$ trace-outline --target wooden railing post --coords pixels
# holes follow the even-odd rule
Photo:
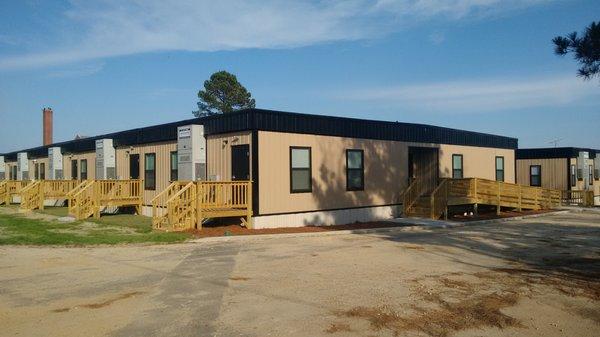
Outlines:
[[[246,200],[247,216],[246,215],[248,228],[251,229],[253,228],[253,218],[252,220],[253,212],[253,199],[252,190],[253,190],[252,186],[253,182],[252,181],[246,184],[246,192],[247,196],[245,200]]]
[[[497,205],[496,214],[499,215],[500,215],[501,211],[501,182],[498,181],[496,185],[497,185]]]

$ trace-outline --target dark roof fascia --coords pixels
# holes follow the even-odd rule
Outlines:
[[[248,109],[204,120],[205,134],[210,135],[238,131],[253,130],[322,135],[355,138],[442,144],[517,149],[519,143],[516,138],[421,124],[381,121],[341,117],[305,114],[261,109]]]
[[[51,147],[60,147],[63,153],[77,153],[95,151],[95,140],[107,138],[113,139],[115,147],[177,140],[177,126],[193,124],[199,124],[204,125],[206,135],[255,130],[345,137],[356,138],[425,143],[443,144],[513,149],[517,149],[519,141],[515,138],[422,124],[382,121],[298,113],[261,109],[246,109],[226,114],[210,116],[139,128],[75,140],[66,141],[33,148],[10,152],[5,154],[6,159],[14,161],[18,152],[27,152],[30,158],[39,158],[47,155],[47,149]]]
[[[115,147],[122,146],[170,141],[177,140],[177,126],[193,124],[201,124],[201,118],[194,118],[185,120],[163,124],[133,129],[74,140],[65,141],[43,146],[5,153],[5,160],[10,161],[15,161],[18,152],[28,152],[28,158],[38,158],[47,156],[49,147],[60,147],[63,154],[78,153],[95,151],[95,141],[99,139],[113,139]]]
[[[542,159],[565,158],[574,158],[579,156],[579,152],[585,151],[589,153],[589,158],[594,159],[597,153],[600,153],[600,150],[588,148],[566,147],[558,147],[556,148],[536,148],[518,149],[516,152],[516,159]]]

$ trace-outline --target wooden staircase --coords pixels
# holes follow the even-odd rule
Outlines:
[[[135,206],[139,215],[141,212],[141,208],[143,200],[141,180],[137,179],[131,180],[92,180],[86,181],[77,186],[68,194],[69,202],[69,214],[79,220],[83,220],[93,215],[94,217],[99,218],[101,210],[106,207]]]
[[[30,211],[39,208],[43,208],[44,199],[43,190],[43,183],[40,181],[35,181],[21,190],[20,194],[21,198],[20,207],[21,210]]]
[[[205,220],[213,218],[242,216],[242,223],[248,228],[252,228],[252,181],[205,181],[189,182],[179,181],[173,183],[166,189],[160,193],[152,200],[153,216],[153,228],[164,230],[172,230],[201,229],[202,224]]]
[[[7,185],[6,181],[0,181],[0,205],[7,202],[8,196]]]

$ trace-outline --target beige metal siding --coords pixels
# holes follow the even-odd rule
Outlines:
[[[63,175],[64,179],[72,179],[71,170],[71,160],[77,160],[77,179],[81,179],[80,175],[81,165],[81,160],[87,160],[87,179],[91,180],[95,179],[95,165],[96,155],[94,150],[93,152],[89,152],[73,154],[63,154]]]
[[[44,167],[45,175],[45,179],[48,179],[49,175],[48,163],[49,161],[47,157],[42,157],[44,158],[30,159],[28,160],[29,164],[30,172],[30,178],[35,179],[35,166],[36,162],[39,165],[43,163],[44,163],[45,169]]]
[[[439,148],[440,172],[441,177],[451,176],[451,153],[463,154],[465,177],[477,177],[495,180],[495,156],[505,156],[505,182],[515,182],[514,165],[514,150],[491,148],[401,142],[286,133],[259,131],[259,172],[260,214],[271,214],[396,204],[401,202],[400,197],[408,182],[408,146]],[[313,193],[290,193],[289,146],[311,146],[312,175]],[[364,149],[364,191],[346,191],[346,149]]]
[[[504,181],[510,183],[515,183],[515,151],[510,149],[490,148],[441,144],[440,147],[439,157],[440,169],[440,177],[445,178],[452,178],[452,154],[459,154],[463,156],[463,178],[480,178],[492,180],[496,180],[496,156],[504,156]]]
[[[140,166],[140,179],[144,180],[144,158],[145,154],[152,153],[156,154],[156,190],[144,190],[144,205],[150,205],[151,200],[159,193],[168,187],[170,183],[170,153],[177,150],[177,141],[147,144],[129,147],[118,147],[116,150],[116,159],[117,175],[118,179],[130,179],[129,154],[139,154]]]
[[[5,176],[6,180],[10,180],[9,178],[11,177],[11,173],[14,167],[18,166],[16,162],[5,162],[6,174]]]
[[[324,136],[259,131],[259,199],[260,214],[271,214],[379,205],[394,204],[398,203],[400,194],[407,185],[408,144],[399,142],[358,139]],[[290,166],[289,150],[290,146],[304,146],[311,147],[312,175],[312,193],[290,193]],[[346,149],[364,149],[364,191],[346,191]]]
[[[251,178],[252,176],[252,155],[251,132],[239,132],[237,133],[232,133],[210,136],[207,137],[207,178],[217,180],[231,180],[231,146],[250,144],[250,166],[249,170]]]
[[[567,162],[567,159],[563,158],[553,158],[549,159],[521,159],[517,160],[517,183],[524,185],[530,185],[530,165],[541,165],[541,171],[542,187],[563,190],[569,189],[569,179],[568,181],[569,174]]]

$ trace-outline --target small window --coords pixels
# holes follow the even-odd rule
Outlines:
[[[347,191],[357,191],[364,190],[364,154],[363,150],[346,150],[346,169]]]
[[[145,190],[156,190],[156,180],[155,182],[156,176],[156,157],[155,153],[149,153],[145,155],[144,170],[144,180]]]
[[[504,170],[504,157],[501,156],[497,156],[495,160],[496,162],[496,181],[504,182],[505,177]]]
[[[457,179],[462,179],[463,177],[463,156],[459,154],[456,154],[452,155],[452,178]]]
[[[576,165],[571,165],[570,179],[570,183],[572,187],[575,187],[577,183],[577,177],[576,172],[577,174]]]
[[[39,163],[35,163],[34,168],[34,176],[36,180],[39,180]]]
[[[45,163],[40,163],[40,175],[39,179],[41,180],[45,180]]]
[[[593,185],[594,175],[594,168],[591,164],[589,167],[588,165],[589,173],[589,178],[588,183],[589,185]]]
[[[595,180],[600,180],[600,168],[596,166],[594,170],[595,174]]]
[[[87,160],[85,159],[80,161],[80,179],[83,180],[87,180],[88,176],[87,164]]]
[[[307,147],[290,147],[290,189],[291,193],[295,193],[312,192],[311,154],[311,148]]]
[[[178,160],[177,151],[172,151],[174,152],[170,152],[170,181],[177,181],[178,179]]]
[[[530,168],[530,186],[541,186],[541,166],[539,165],[531,165]]]

